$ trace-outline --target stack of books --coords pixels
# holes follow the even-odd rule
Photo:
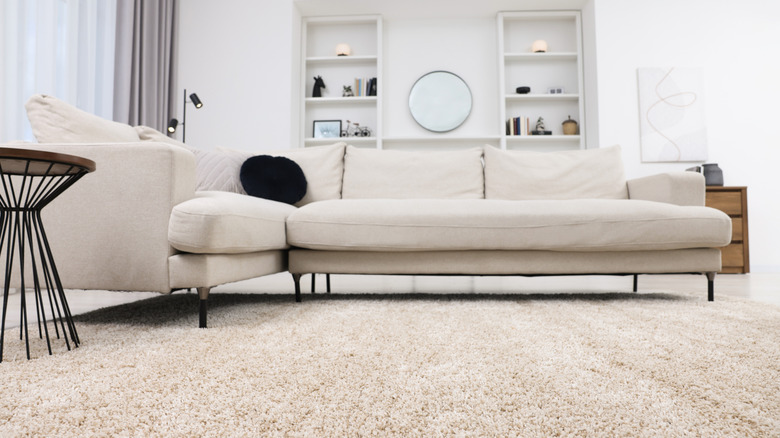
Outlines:
[[[373,78],[355,78],[354,89],[355,96],[377,96],[377,78]]]
[[[530,121],[528,117],[522,116],[509,118],[506,123],[506,135],[531,135],[532,133],[530,126]]]

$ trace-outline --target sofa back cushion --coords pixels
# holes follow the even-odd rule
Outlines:
[[[342,179],[344,171],[344,154],[346,143],[338,142],[332,145],[301,148],[272,152],[267,153],[270,155],[284,157],[296,162],[302,169],[307,182],[307,191],[303,198],[294,205],[302,206],[312,202],[326,200],[337,199],[341,198],[342,184]]]
[[[408,151],[365,149],[347,146],[344,162],[344,172],[342,198],[349,199],[384,198],[389,199],[424,199],[428,198],[455,199],[465,198],[469,199],[484,198],[484,179],[481,149],[475,149],[456,151]]]
[[[34,136],[39,143],[68,143],[133,142],[139,141],[139,137],[134,128],[128,125],[101,118],[77,108],[52,96],[37,94],[31,97],[25,105],[27,114]]]
[[[485,198],[492,199],[523,200],[546,199],[587,199],[591,198],[614,199],[627,199],[628,195],[620,147],[616,146],[597,149],[551,152],[503,151],[491,146],[486,146],[484,155],[485,165]]]

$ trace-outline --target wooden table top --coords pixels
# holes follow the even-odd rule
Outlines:
[[[14,175],[56,176],[76,174],[82,171],[93,172],[96,168],[96,163],[88,159],[72,155],[36,150],[0,147],[0,173]]]

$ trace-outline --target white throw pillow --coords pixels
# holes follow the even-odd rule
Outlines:
[[[28,117],[35,137],[39,143],[75,143],[134,142],[139,141],[139,137],[132,126],[105,119],[81,110],[52,96],[37,94],[31,97],[25,105]]]
[[[408,151],[365,149],[347,146],[345,157],[342,197],[348,199],[382,198],[399,199],[476,199],[484,197],[484,181],[481,149],[474,149],[455,151]]]
[[[221,191],[237,193],[246,195],[240,180],[240,170],[242,165],[249,157],[253,156],[252,152],[235,150],[224,148],[218,148],[215,150],[193,150],[196,157],[196,191]]]
[[[592,198],[627,199],[628,195],[620,147],[616,146],[596,149],[553,152],[505,151],[487,145],[484,150],[485,170],[485,198],[490,199],[523,200],[556,199],[587,199]]]

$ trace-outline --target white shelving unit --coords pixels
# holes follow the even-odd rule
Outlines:
[[[301,147],[329,144],[339,140],[338,138],[318,139],[313,138],[313,122],[319,120],[342,120],[342,129],[346,129],[347,120],[359,123],[361,127],[369,127],[372,132],[372,137],[349,137],[348,142],[356,146],[382,148],[382,90],[384,83],[382,77],[382,20],[379,15],[365,16],[323,17],[304,17],[302,25],[302,63],[300,85],[302,98],[300,116]],[[376,96],[341,97],[344,85],[354,86],[354,78],[375,78],[378,84]],[[315,76],[321,76],[326,86],[322,91],[322,97],[312,97]],[[336,56],[336,46],[343,43],[351,47],[352,54],[348,56]]]
[[[581,28],[580,11],[540,11],[536,12],[504,12],[497,15],[499,74],[499,118],[500,145],[502,149],[517,149],[540,150],[585,148],[584,139],[585,116],[584,107]],[[521,116],[529,118],[532,130],[540,116],[544,119],[546,130],[552,131],[552,135],[506,136],[506,123],[509,118]],[[579,124],[579,135],[563,135],[562,124],[569,116]],[[548,51],[544,53],[532,53],[531,46],[535,40],[545,40],[548,44]],[[521,86],[531,87],[530,94],[517,94],[515,90]],[[548,94],[549,88],[563,88],[564,94]]]

